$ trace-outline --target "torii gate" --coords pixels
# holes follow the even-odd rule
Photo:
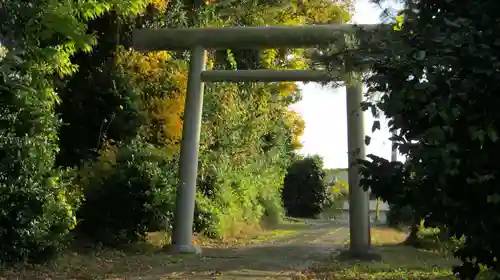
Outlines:
[[[204,82],[251,82],[320,81],[326,82],[338,79],[326,71],[310,70],[206,70],[206,49],[258,49],[287,47],[291,48],[312,47],[320,45],[325,46],[339,40],[340,37],[353,34],[356,29],[375,30],[379,25],[308,25],[304,26],[242,27],[210,28],[148,29],[134,30],[133,45],[136,50],[147,51],[170,50],[191,50],[180,156],[180,182],[177,190],[176,205],[171,251],[182,253],[199,253],[201,249],[192,244],[192,227],[194,218],[199,144],[203,102]],[[365,158],[364,128],[363,115],[360,104],[363,98],[362,90],[363,84],[359,72],[356,78],[346,81],[349,166],[348,172],[349,192],[349,203],[350,253],[356,256],[365,256],[370,248],[369,196],[359,185],[359,167],[356,162],[358,158]]]

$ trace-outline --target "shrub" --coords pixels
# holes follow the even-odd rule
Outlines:
[[[315,217],[321,213],[327,201],[328,195],[328,191],[323,179],[324,175],[322,159],[316,156],[312,157],[307,157],[293,163],[288,170],[285,177],[282,195],[284,205],[288,215],[299,217]]]
[[[99,161],[84,168],[84,186],[85,202],[78,213],[81,222],[78,227],[78,232],[91,239],[108,246],[115,246],[137,241],[143,239],[148,231],[169,227],[173,216],[174,200],[175,196],[174,189],[175,183],[168,179],[176,177],[172,173],[172,160],[167,160],[162,151],[136,140],[129,145],[106,146]]]
[[[0,75],[0,149],[0,262],[33,261],[44,260],[64,248],[67,235],[75,223],[72,206],[67,199],[67,183],[60,171],[54,170],[54,159],[57,148],[57,119],[50,105],[50,90],[46,88],[36,88],[32,79],[27,77],[12,75]]]
[[[264,209],[263,215],[261,219],[265,225],[276,225],[280,223],[283,219],[284,214],[282,201],[280,196],[278,192],[270,192],[268,193],[261,193],[259,197],[259,202]]]

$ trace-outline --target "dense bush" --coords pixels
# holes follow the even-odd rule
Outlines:
[[[83,234],[87,237],[104,244],[113,246],[125,244],[143,239],[148,231],[166,229],[172,220],[175,194],[174,190],[175,182],[168,181],[172,176],[172,162],[166,159],[165,155],[150,145],[136,141],[128,145],[109,146],[104,149],[99,161],[88,166],[82,170],[83,189],[85,197],[85,201],[78,212],[78,233]]]
[[[29,261],[41,261],[63,249],[67,239],[68,233],[75,224],[74,210],[79,197],[72,197],[70,174],[58,171],[54,166],[54,159],[58,149],[58,133],[59,121],[54,112],[54,107],[59,98],[53,87],[54,76],[64,76],[72,73],[74,69],[69,61],[69,56],[77,50],[87,48],[92,40],[87,35],[80,17],[76,18],[77,13],[97,15],[93,6],[86,6],[80,9],[63,9],[54,1],[43,1],[36,4],[24,1],[4,1],[0,7],[0,36],[1,40],[0,71],[0,262]],[[53,40],[62,36],[65,40]]]
[[[57,148],[57,132],[58,122],[50,106],[50,96],[41,88],[27,76],[0,75],[0,137],[0,204],[3,208],[0,212],[0,261],[5,262],[24,260],[38,260],[43,259],[63,248],[66,236],[75,223],[72,206],[67,200],[67,182],[62,176],[61,172],[54,169],[54,159]],[[7,70],[4,65],[0,65],[1,70]]]
[[[315,217],[322,212],[323,209],[328,202],[329,195],[324,181],[323,160],[317,156],[312,157],[308,157],[295,161],[288,169],[285,177],[282,195],[284,206],[288,215],[298,217]]]

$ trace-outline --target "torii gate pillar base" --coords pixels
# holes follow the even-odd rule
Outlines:
[[[164,247],[164,251],[171,254],[188,254],[201,255],[202,251],[201,247],[194,245],[185,245],[169,244]]]

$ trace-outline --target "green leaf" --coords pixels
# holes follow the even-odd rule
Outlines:
[[[237,62],[234,55],[230,49],[229,49],[226,51],[227,55],[227,59],[230,65],[233,70],[237,69]]]
[[[372,132],[375,132],[376,130],[380,130],[380,121],[376,120],[378,121],[374,121],[372,127]]]
[[[443,141],[445,137],[443,129],[439,126],[435,126],[431,128],[430,128],[427,133],[427,140],[432,143],[437,144]]]
[[[493,143],[497,142],[499,138],[497,133],[495,129],[494,128],[490,126],[489,128],[488,126],[488,132],[487,130],[488,136]]]
[[[440,113],[438,113],[441,118],[445,121],[447,121],[449,118],[447,111],[444,109],[440,111],[438,112]]]
[[[487,203],[497,204],[500,203],[500,195],[496,193],[492,195],[489,195],[486,197]]]
[[[413,53],[413,55],[414,59],[419,60],[420,60],[420,61],[425,59],[426,57],[426,52],[424,50],[420,50]]]
[[[371,141],[371,137],[369,136],[365,136],[365,140],[363,141],[365,141],[365,145],[369,146],[367,145],[369,145]]]

